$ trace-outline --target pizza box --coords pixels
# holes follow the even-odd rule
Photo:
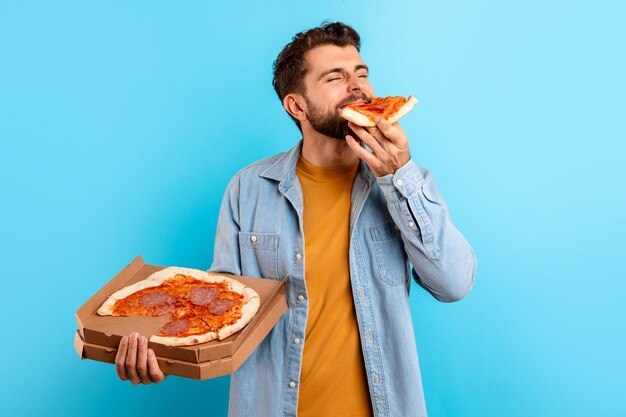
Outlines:
[[[213,362],[220,359],[227,358],[235,363],[243,362],[261,342],[288,309],[284,285],[286,279],[280,280],[218,274],[233,278],[254,289],[260,296],[260,308],[256,315],[244,329],[221,341],[217,340],[191,346],[171,347],[149,341],[149,347],[163,360],[170,359],[208,366],[205,362]],[[139,316],[125,317],[99,316],[97,310],[110,295],[121,288],[144,279],[165,267],[147,264],[138,256],[75,312],[79,336],[90,352],[95,347],[104,349],[109,348],[117,349],[122,337],[135,331],[149,339],[151,335],[156,334],[161,327],[170,320],[170,315],[155,317]]]
[[[193,379],[202,380],[227,375],[233,373],[245,360],[248,356],[240,355],[200,363],[194,363],[157,356],[157,361],[162,372],[167,375],[175,375]],[[110,363],[114,363],[118,349],[87,343],[82,339],[78,330],[75,335],[74,346],[81,359],[89,359]]]

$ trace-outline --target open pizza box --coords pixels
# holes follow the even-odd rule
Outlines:
[[[149,347],[154,350],[158,361],[164,373],[199,379],[205,379],[229,374],[235,371],[264,339],[288,308],[285,296],[284,280],[267,279],[219,274],[233,278],[254,289],[260,296],[260,308],[254,318],[239,332],[221,341],[217,340],[191,346],[171,347],[149,341]],[[146,264],[141,257],[137,257],[94,295],[76,312],[77,330],[74,343],[75,349],[81,358],[114,363],[118,345],[122,337],[135,331],[148,338],[157,332],[170,319],[168,315],[157,317],[134,316],[126,317],[100,316],[97,311],[104,301],[114,292],[121,288],[144,279],[165,267]]]

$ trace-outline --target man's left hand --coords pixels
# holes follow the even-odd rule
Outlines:
[[[376,126],[365,128],[350,122],[348,124],[353,131],[373,152],[370,152],[363,148],[353,136],[349,135],[346,136],[346,141],[354,153],[366,163],[375,174],[379,177],[394,173],[401,167],[409,161],[410,157],[408,139],[405,133],[398,123],[390,124],[383,118],[377,117]]]

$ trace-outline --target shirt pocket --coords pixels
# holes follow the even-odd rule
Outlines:
[[[278,251],[279,233],[240,232],[238,233],[241,258],[242,275],[245,275],[277,279],[279,278],[278,267]]]
[[[379,277],[383,281],[392,286],[397,286],[405,283],[407,278],[407,260],[402,241],[400,231],[393,222],[389,222],[381,224],[370,226],[370,233],[374,248],[375,259]]]

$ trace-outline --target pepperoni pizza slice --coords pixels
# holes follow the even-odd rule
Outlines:
[[[259,309],[260,299],[256,291],[231,278],[193,269],[174,267],[170,267],[157,272],[143,280],[123,288],[111,295],[98,310],[98,314],[116,316],[159,316],[171,314],[171,320],[162,327],[157,334],[151,337],[150,341],[170,346],[184,346],[202,343],[217,339],[222,340],[237,332],[250,322]]]
[[[375,117],[382,117],[392,124],[411,111],[418,102],[416,98],[410,96],[406,98],[399,96],[391,96],[389,97],[378,97],[374,98],[368,103],[356,103],[346,105],[341,111],[341,116],[346,119],[360,126],[367,127],[375,126]]]

